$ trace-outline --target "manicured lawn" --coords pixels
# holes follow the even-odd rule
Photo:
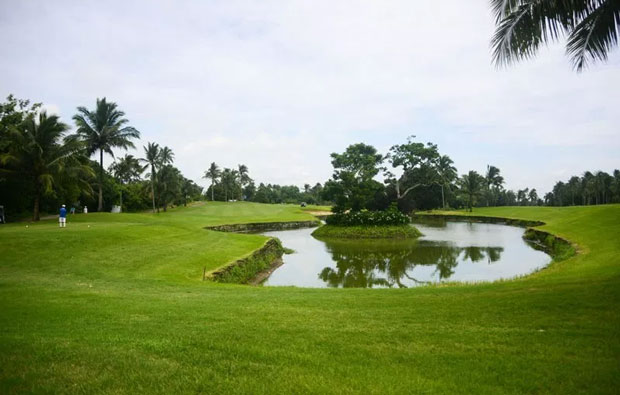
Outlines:
[[[298,393],[302,392],[373,393],[400,392],[405,393],[522,393],[526,392],[585,393],[616,393],[620,385],[620,205],[574,208],[492,208],[475,210],[473,214],[542,220],[548,224],[541,227],[577,243],[581,253],[526,278],[493,284],[440,286],[411,289],[299,289],[226,285],[200,281],[203,267],[214,268],[250,252],[265,242],[262,236],[216,233],[201,228],[208,225],[264,221],[305,220],[310,216],[294,205],[222,204],[210,203],[159,214],[90,214],[69,219],[68,229],[60,229],[50,220],[26,228],[24,223],[0,226],[0,392],[115,392],[166,393],[191,392]]]

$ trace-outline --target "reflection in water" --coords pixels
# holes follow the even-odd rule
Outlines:
[[[433,275],[440,280],[448,280],[454,273],[454,269],[459,263],[459,255],[463,261],[479,262],[485,260],[490,264],[499,260],[504,247],[478,247],[472,246],[463,248],[437,243],[427,243],[407,240],[397,241],[369,240],[362,244],[356,241],[336,240],[323,240],[337,267],[325,267],[318,275],[329,287],[368,287],[379,286],[388,287],[397,286],[403,288],[407,287],[401,280],[408,279],[417,285],[431,282],[414,278],[412,272],[417,266],[429,266],[434,268]]]
[[[503,278],[509,278],[529,273],[548,264],[550,260],[549,256],[532,248],[522,238],[524,229],[505,225],[438,221],[415,224],[425,236],[417,240],[317,240],[311,236],[313,229],[305,229],[269,232],[265,235],[280,238],[284,246],[295,250],[294,254],[283,256],[284,264],[273,272],[264,285],[290,285],[308,287],[409,287],[445,281],[491,281]]]

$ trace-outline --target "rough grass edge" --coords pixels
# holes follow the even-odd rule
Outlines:
[[[228,283],[246,284],[251,283],[254,278],[260,273],[270,268],[274,262],[280,259],[285,251],[279,239],[275,238],[270,238],[260,249],[256,250],[248,256],[237,260],[221,268],[214,271],[210,274],[210,279],[217,282]]]

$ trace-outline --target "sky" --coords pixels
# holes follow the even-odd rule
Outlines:
[[[509,189],[536,188],[540,194],[550,190],[555,182],[591,169],[609,171],[620,167],[620,52],[617,48],[606,63],[596,64],[580,74],[573,71],[562,42],[543,48],[535,58],[500,70],[492,64],[490,41],[495,27],[488,0],[402,1],[46,1],[0,1],[0,101],[10,94],[44,104],[47,110],[73,126],[71,119],[79,105],[94,109],[97,97],[115,101],[142,135],[133,154],[141,157],[147,141],[169,146],[175,152],[175,165],[189,178],[204,186],[210,182],[201,178],[212,161],[225,168],[246,164],[257,182],[303,185],[326,181],[331,175],[330,153],[344,151],[348,145],[361,142],[375,146],[382,154],[414,134],[419,141],[437,143],[442,154],[450,155],[461,174],[473,169],[483,174],[488,163],[500,168]]]

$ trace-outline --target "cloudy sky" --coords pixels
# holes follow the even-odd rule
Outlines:
[[[410,135],[439,144],[440,151],[453,158],[461,174],[472,168],[482,173],[488,163],[500,167],[510,188],[534,187],[544,194],[558,180],[589,170],[620,168],[620,51],[616,50],[606,64],[597,65],[580,74],[574,73],[560,43],[541,51],[536,59],[500,71],[492,66],[489,42],[494,28],[488,0],[404,1],[65,1],[0,1],[0,96],[11,94],[46,104],[46,108],[70,122],[77,106],[94,107],[97,96],[115,101],[142,135],[138,155],[148,140],[173,148],[177,166],[188,177],[206,186],[201,176],[211,161],[230,168],[244,162],[258,181],[300,185],[325,181],[331,174],[329,153],[343,151],[350,143],[365,142],[384,152]]]

